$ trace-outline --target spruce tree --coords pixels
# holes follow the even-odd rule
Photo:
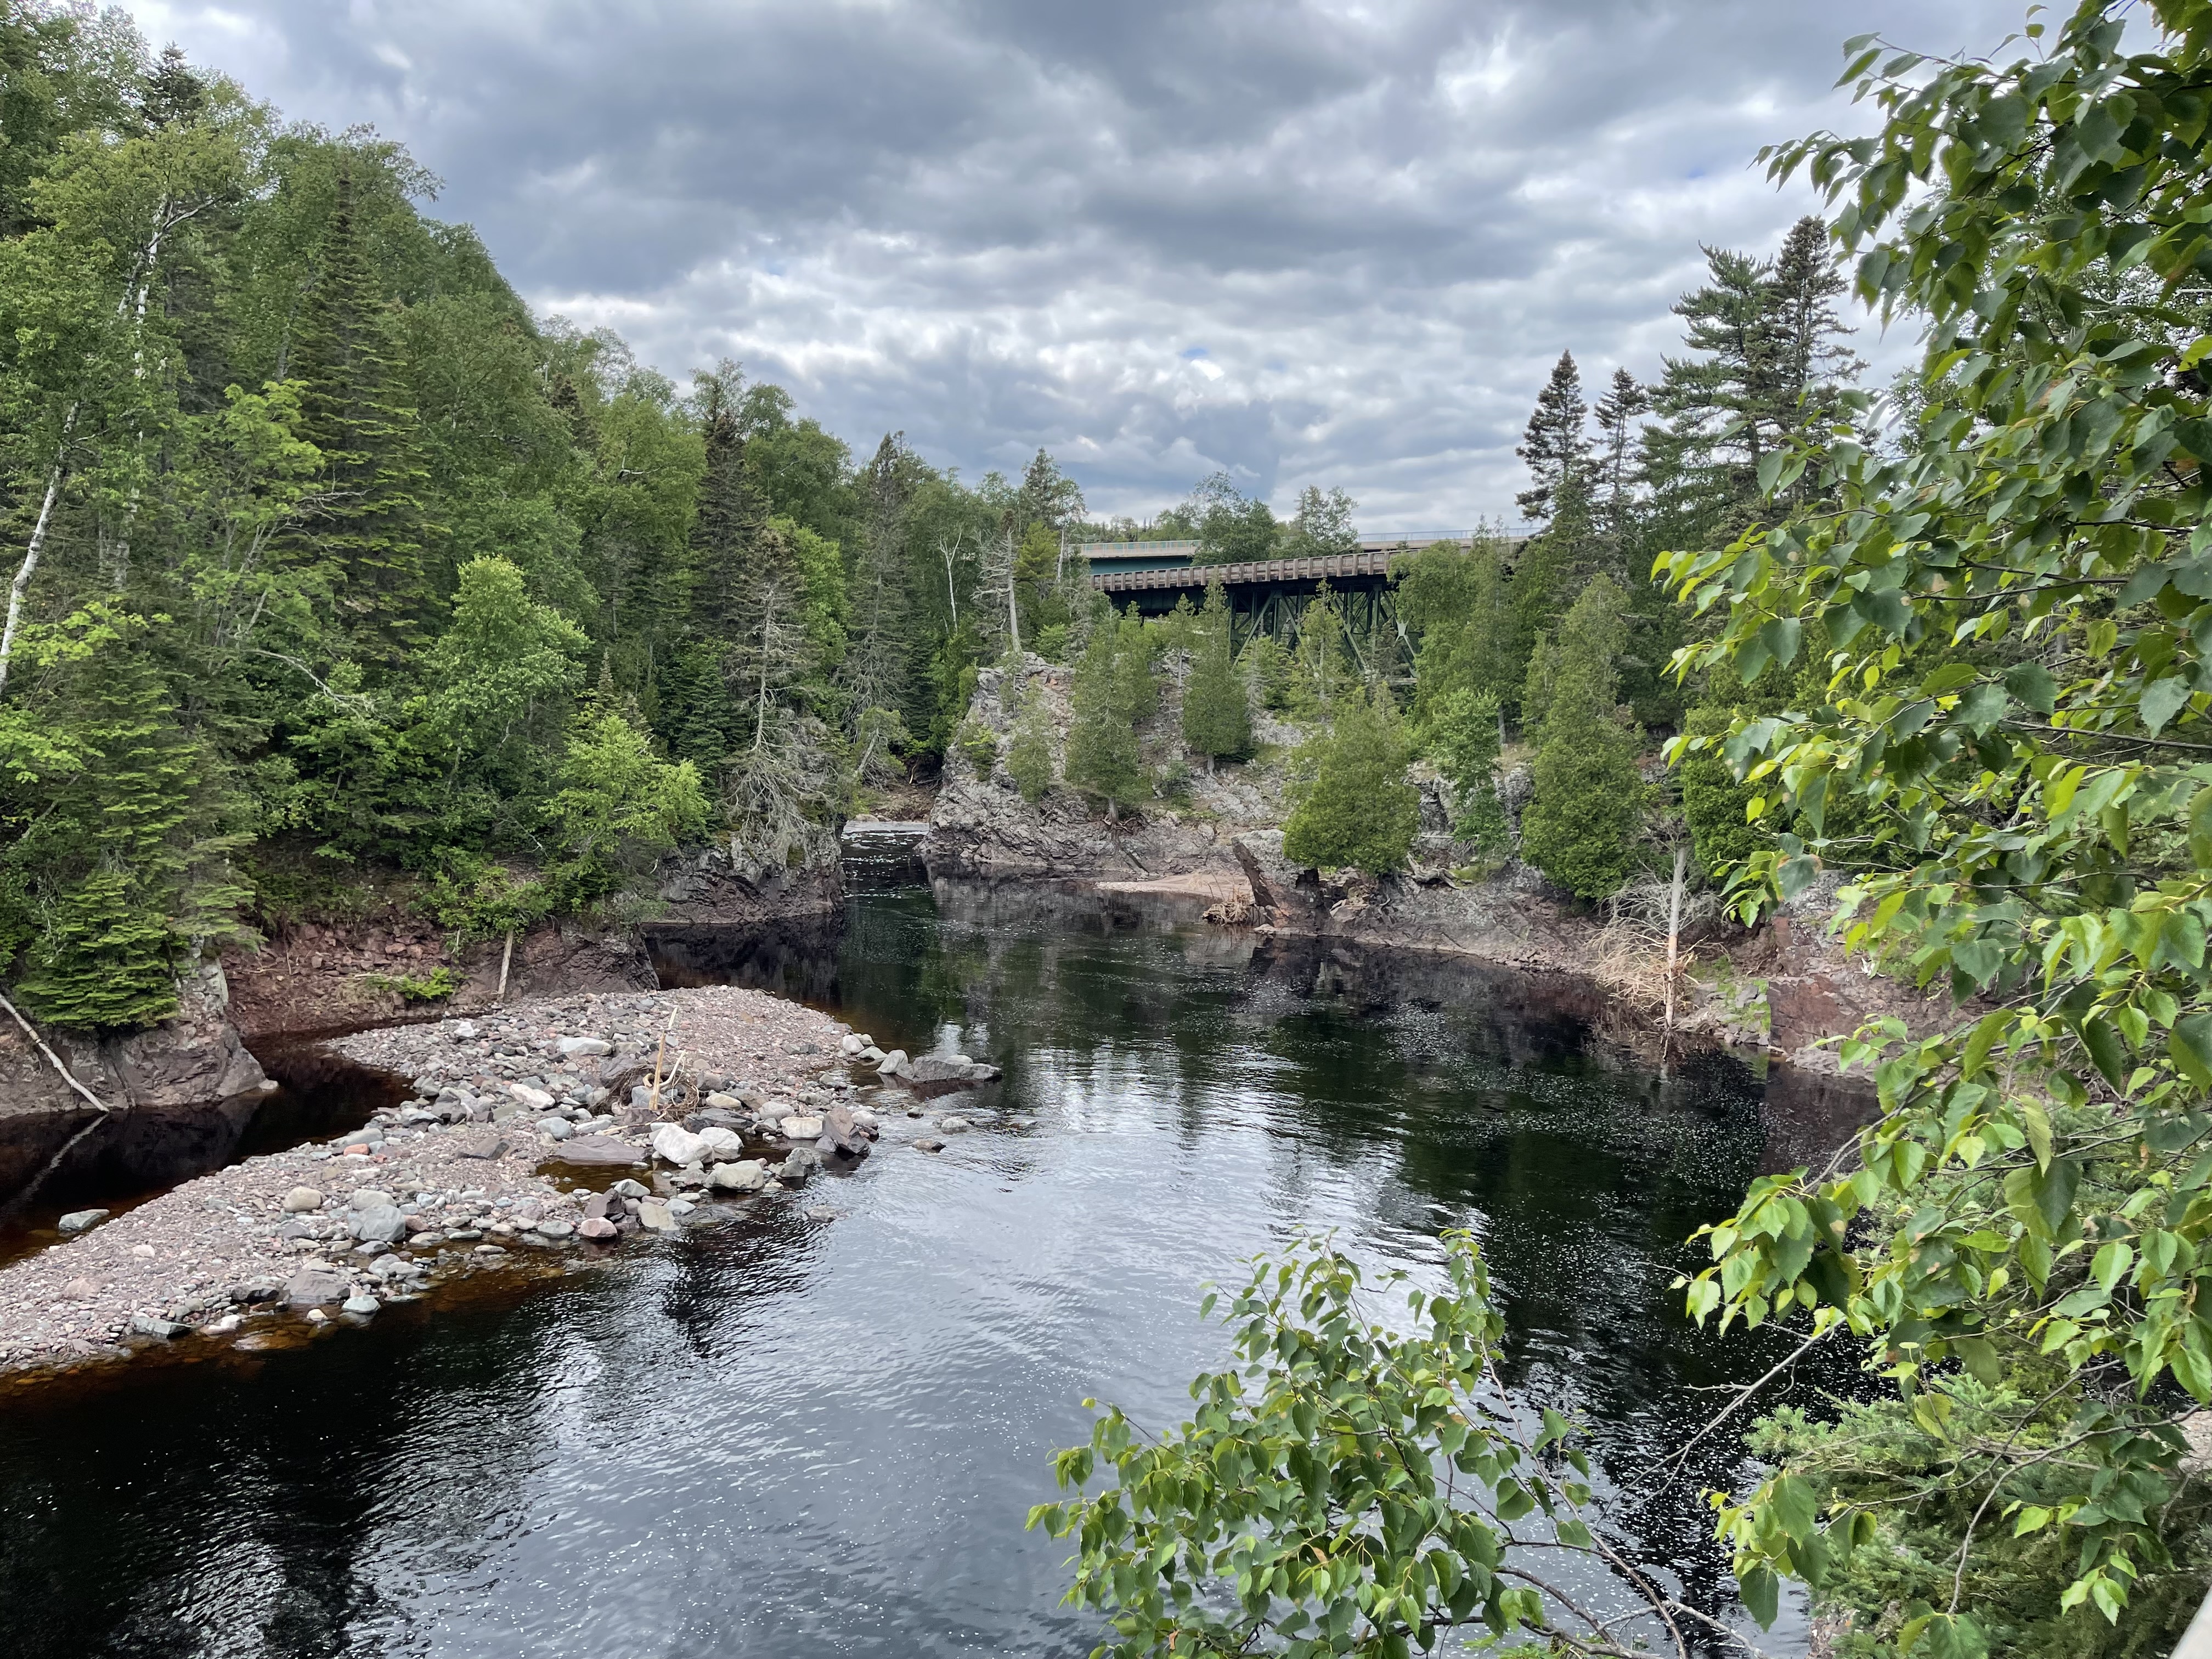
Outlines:
[[[1577,367],[1570,351],[1563,351],[1535,404],[1516,454],[1527,464],[1531,475],[1530,487],[1516,496],[1524,518],[1540,522],[1552,516],[1554,497],[1565,478],[1583,467],[1589,450],[1584,428],[1587,412]]]
[[[1117,822],[1121,807],[1135,805],[1144,797],[1145,776],[1132,704],[1136,701],[1133,690],[1139,673],[1149,677],[1149,665],[1141,661],[1142,644],[1130,645],[1119,620],[1109,610],[1094,621],[1089,641],[1073,676],[1071,719],[1065,769],[1067,783],[1104,801],[1109,823]]]
[[[1231,621],[1224,586],[1218,580],[1208,583],[1182,708],[1182,731],[1187,745],[1206,758],[1208,775],[1212,775],[1218,757],[1241,757],[1251,751],[1252,717],[1249,689],[1237,665],[1231,647]]]
[[[408,398],[403,349],[356,224],[353,175],[349,168],[339,173],[336,199],[287,356],[284,376],[301,384],[298,435],[321,453],[321,468],[297,538],[329,568],[339,608],[357,653],[391,665],[421,639],[428,620],[433,589],[427,567],[428,532],[424,500],[428,475],[419,447],[416,413]]]
[[[1317,868],[1355,867],[1378,876],[1401,865],[1419,827],[1419,793],[1404,776],[1412,750],[1388,688],[1377,684],[1340,697],[1328,730],[1309,744],[1304,760],[1312,769],[1284,830],[1283,855],[1295,864]]]
[[[1597,470],[1598,512],[1616,580],[1640,578],[1633,556],[1633,466],[1638,434],[1637,422],[1650,408],[1650,393],[1626,368],[1617,368],[1607,392],[1594,410],[1601,441],[1593,463]]]
[[[1432,544],[1399,565],[1396,583],[1399,619],[1417,634],[1413,724],[1425,731],[1442,700],[1458,690],[1490,694],[1503,706],[1516,703],[1523,674],[1524,647],[1519,641],[1510,585],[1497,537],[1479,531],[1465,548],[1449,543]]]
[[[900,432],[885,435],[859,481],[864,511],[851,580],[852,633],[843,674],[855,720],[870,709],[902,710],[908,702],[914,644],[914,608],[908,586],[908,540],[918,463]]]
[[[1525,544],[1511,579],[1511,599],[1517,642],[1522,653],[1531,650],[1537,634],[1551,628],[1605,563],[1603,545],[1592,516],[1590,467],[1577,463],[1565,473],[1551,494],[1553,517],[1545,529]]]
[[[1637,738],[1618,708],[1616,664],[1625,637],[1620,592],[1608,578],[1599,577],[1563,618],[1540,726],[1534,732],[1537,744],[1532,798],[1522,813],[1522,857],[1577,897],[1594,901],[1617,891],[1634,867],[1644,795],[1637,769]]]

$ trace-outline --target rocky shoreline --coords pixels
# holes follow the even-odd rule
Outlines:
[[[457,1276],[544,1258],[581,1265],[643,1238],[714,1220],[724,1206],[784,1194],[801,1203],[814,1177],[852,1171],[884,1134],[926,1152],[969,1126],[973,1088],[997,1078],[995,1068],[964,1058],[885,1053],[830,1016],[757,992],[714,986],[688,990],[585,994],[516,1005],[489,1015],[359,1032],[330,1045],[349,1060],[403,1076],[414,1097],[334,1139],[232,1165],[184,1184],[117,1217],[90,1210],[64,1218],[62,1241],[0,1270],[0,1378],[17,1378],[183,1339],[266,1340],[281,1324],[325,1326],[364,1319]],[[926,1113],[921,1098],[953,1091],[959,1111]],[[809,1218],[833,1220],[835,1208],[814,1203]]]

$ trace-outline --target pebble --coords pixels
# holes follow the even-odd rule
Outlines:
[[[364,1292],[349,1297],[343,1304],[342,1312],[358,1316],[372,1316],[380,1310],[381,1304],[374,1296]]]
[[[798,1145],[778,1164],[744,1156],[744,1135],[758,1133],[768,1099],[805,1127],[853,1098],[840,1060],[848,1032],[825,1015],[756,991],[717,987],[663,993],[618,992],[520,1003],[471,1018],[374,1029],[332,1040],[337,1052],[412,1082],[415,1095],[343,1133],[213,1171],[0,1269],[0,1374],[113,1351],[137,1319],[226,1334],[276,1317],[322,1324],[357,1298],[385,1304],[447,1274],[506,1265],[509,1251],[491,1237],[545,1248],[584,1237],[610,1246],[627,1231],[673,1231],[686,1215],[673,1176],[613,1182],[610,1194],[565,1193],[556,1169],[647,1164],[649,1124],[624,1113],[627,1090],[666,1036],[668,1055],[689,1055],[666,1110],[726,1115],[672,1126],[700,1142],[689,1182],[717,1199],[741,1198],[820,1167],[814,1146]],[[634,1200],[611,1216],[584,1214],[586,1198]],[[717,1212],[702,1203],[690,1221]],[[851,1110],[837,1121],[865,1125]]]
[[[104,1208],[89,1208],[61,1215],[56,1224],[58,1230],[64,1234],[80,1234],[89,1231],[110,1215],[111,1212]]]

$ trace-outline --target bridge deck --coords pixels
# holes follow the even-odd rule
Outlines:
[[[1328,556],[1259,561],[1237,563],[1133,570],[1093,574],[1093,586],[1109,594],[1152,590],[1188,590],[1200,593],[1210,581],[1218,580],[1227,587],[1278,583],[1387,578],[1396,547]]]

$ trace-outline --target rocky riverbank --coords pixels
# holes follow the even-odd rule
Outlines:
[[[146,1342],[248,1337],[285,1320],[314,1325],[372,1317],[386,1302],[418,1297],[441,1280],[531,1258],[589,1261],[630,1240],[710,1222],[726,1202],[809,1201],[815,1177],[852,1171],[882,1137],[927,1152],[973,1123],[972,1091],[998,1073],[967,1058],[886,1054],[830,1017],[756,992],[715,987],[678,991],[580,995],[514,1006],[494,1015],[357,1033],[331,1045],[341,1054],[405,1078],[414,1096],[343,1136],[216,1171],[114,1218],[95,1210],[64,1218],[61,1241],[0,1271],[0,1376],[118,1356]],[[836,1212],[816,1199],[807,1213],[827,1221]],[[951,1091],[946,1111],[921,1103]]]

